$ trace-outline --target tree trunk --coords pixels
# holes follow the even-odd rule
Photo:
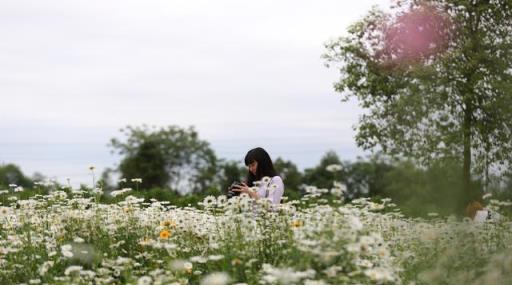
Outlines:
[[[467,196],[467,200],[470,201],[473,197],[471,189],[471,139],[472,117],[472,105],[469,99],[466,103],[466,107],[464,111],[463,132],[463,187],[464,192]]]
[[[465,75],[466,88],[464,88],[466,92],[464,102],[465,107],[464,111],[463,132],[463,193],[465,193],[467,202],[475,199],[476,198],[471,188],[471,167],[472,161],[471,157],[472,152],[471,149],[472,143],[471,133],[473,126],[473,114],[474,110],[473,99],[476,91],[475,87],[476,83],[474,76],[478,69],[478,54],[480,42],[480,39],[477,32],[479,30],[481,18],[481,11],[479,8],[479,2],[475,2],[472,7],[470,14],[475,16],[470,18],[471,23],[471,31],[470,42],[472,47],[468,57],[469,66],[468,71]]]

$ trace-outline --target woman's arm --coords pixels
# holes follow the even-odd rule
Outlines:
[[[269,187],[269,197],[271,200],[273,204],[279,204],[281,201],[282,197],[284,193],[284,184],[281,177],[277,176],[275,176],[272,180]]]
[[[275,176],[271,181],[268,187],[269,194],[268,198],[271,200],[272,204],[279,204],[281,200],[284,193],[284,184],[280,176]],[[260,199],[259,194],[255,191],[251,191],[247,185],[243,181],[241,184],[234,187],[233,191],[244,193],[246,193],[252,198],[256,200]]]
[[[256,200],[260,199],[259,195],[258,195],[257,191],[251,191],[249,187],[247,186],[245,182],[242,182],[241,184],[234,186],[233,190],[232,191],[244,193],[248,194],[249,196],[250,197]]]

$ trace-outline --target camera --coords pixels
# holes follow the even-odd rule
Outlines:
[[[241,192],[231,190],[234,188],[234,187],[241,184],[241,183],[236,181],[231,184],[231,185],[228,189],[227,198],[231,198],[235,196],[239,196]]]

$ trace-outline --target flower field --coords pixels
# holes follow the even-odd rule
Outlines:
[[[122,192],[123,200],[115,204],[101,204],[79,192],[72,195],[56,190],[45,196],[40,195],[26,200],[12,200],[9,207],[0,207],[0,284],[251,284],[512,284],[512,225],[504,215],[498,222],[478,223],[454,217],[440,218],[434,215],[429,219],[413,219],[404,217],[389,199],[377,203],[364,199],[343,202],[339,183],[331,189],[306,188],[309,194],[300,200],[285,202],[274,208],[265,199],[255,202],[244,196],[228,199],[224,196],[208,197],[196,207],[176,207],[167,202],[146,201]],[[508,207],[508,203],[493,201],[494,207]]]

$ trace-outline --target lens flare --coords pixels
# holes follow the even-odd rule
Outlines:
[[[448,48],[449,42],[454,30],[454,26],[448,15],[443,11],[432,6],[422,6],[412,8],[397,15],[388,25],[384,26],[382,31],[383,47],[380,52],[376,54],[378,61],[396,64],[408,64],[422,62],[426,62],[434,57],[444,53]]]

